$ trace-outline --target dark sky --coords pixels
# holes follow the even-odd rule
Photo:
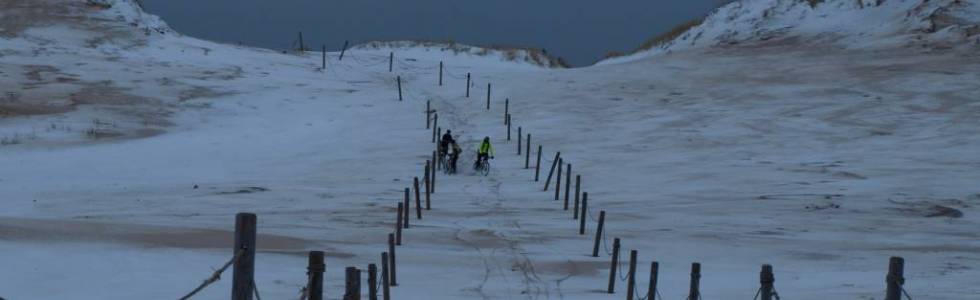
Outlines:
[[[326,44],[329,50],[338,50],[346,39],[355,43],[373,40],[410,39],[447,40],[476,45],[499,45],[544,48],[552,55],[562,57],[575,66],[588,65],[600,59],[609,51],[627,52],[649,38],[688,20],[703,16],[719,5],[723,0],[450,0],[143,0],[147,10],[164,18],[171,26],[185,34],[206,39],[280,49],[287,48],[301,30],[308,45]]]

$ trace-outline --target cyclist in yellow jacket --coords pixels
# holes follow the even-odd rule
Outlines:
[[[478,149],[478,153],[477,160],[475,164],[475,168],[479,167],[480,163],[487,159],[493,159],[494,151],[490,141],[489,137],[485,137]]]

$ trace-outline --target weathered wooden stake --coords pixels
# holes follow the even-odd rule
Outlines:
[[[567,164],[565,179],[565,187],[564,206],[564,210],[568,210],[569,206],[570,194],[571,180],[571,176],[572,164]]]
[[[659,268],[659,263],[655,261],[651,263],[651,269],[650,273],[649,282],[646,299],[652,300],[656,299],[657,292],[657,288]]]
[[[905,281],[904,274],[904,259],[901,257],[890,257],[888,273],[886,277],[887,288],[885,300],[901,300],[904,282]]]
[[[470,73],[469,73],[467,73],[466,90],[466,98],[469,98],[470,96],[471,75]]]
[[[539,145],[538,148],[537,155],[537,159],[535,169],[535,182],[539,181],[539,179],[541,163],[542,149],[542,145]]]
[[[401,82],[400,76],[398,76],[396,77],[398,90],[399,101],[403,101]]]
[[[419,179],[418,177],[414,177],[413,184],[414,188],[415,202],[417,219],[421,219],[422,217],[422,210],[420,192],[420,186]]]
[[[369,300],[378,300],[377,279],[377,266],[374,264],[369,264],[368,267],[368,278],[367,278],[369,294]]]
[[[393,234],[389,234],[389,247],[388,252],[389,264],[390,286],[397,286],[396,273],[396,252]]]
[[[389,72],[392,72],[393,70],[393,52],[390,52],[389,59]]]
[[[577,219],[578,217],[580,201],[581,189],[581,175],[576,175],[575,191],[573,207],[573,219]]]
[[[512,128],[509,121],[510,120],[510,116],[509,113],[506,117],[507,122],[506,127],[507,125],[507,141],[510,141],[511,139],[511,128]]]
[[[300,32],[298,33],[299,41],[299,51],[302,52],[300,53],[305,52],[305,46],[304,44],[302,32]]]
[[[396,219],[395,230],[396,244],[401,246],[402,242],[402,228],[404,224],[403,220],[404,212],[404,207],[403,203],[398,203],[397,208],[397,214]]]
[[[340,53],[338,61],[342,61],[343,58],[347,48],[349,44],[349,41],[346,41],[346,39],[342,48],[341,55]]]
[[[321,69],[325,71],[326,67],[326,53],[327,53],[325,45],[326,44],[322,45],[322,65]]]
[[[522,138],[523,140],[522,133],[522,127],[519,126],[517,135],[518,135],[517,151],[517,155],[521,155],[522,149]]]
[[[774,282],[775,280],[772,265],[766,264],[762,266],[760,274],[760,289],[759,294],[762,300],[773,300],[774,288]]]
[[[307,299],[312,300],[323,300],[323,274],[325,270],[324,257],[324,251],[310,251],[309,253],[308,268]]]
[[[547,191],[549,187],[550,183],[551,180],[554,174],[555,170],[558,165],[560,160],[560,156],[561,152],[557,151],[555,156],[551,167],[544,187],[544,191]]]
[[[690,289],[688,299],[700,299],[700,290],[701,264],[696,262],[692,263],[691,272],[691,276]]]
[[[239,250],[243,251],[241,255],[234,263],[233,267],[232,290],[232,300],[249,300],[253,299],[254,282],[254,264],[255,256],[257,224],[257,216],[252,213],[238,213],[236,216],[233,254],[237,254]]]
[[[361,277],[360,270],[355,267],[347,267],[345,270],[345,289],[344,300],[360,300],[361,298],[360,291],[361,293]]]
[[[595,236],[592,254],[593,257],[599,257],[600,244],[602,240],[603,228],[604,230],[605,211],[601,210],[599,215],[598,224]]]
[[[431,161],[427,159],[426,163],[424,175],[425,187],[425,202],[426,210],[431,210],[431,180],[430,176],[434,175],[435,172],[431,170]]]
[[[489,83],[486,85],[488,86],[487,91],[486,110],[490,111],[490,107],[491,89],[491,84]]]
[[[439,66],[439,78],[438,85],[441,86],[443,85],[443,65],[444,65],[442,61],[440,61]]]
[[[433,124],[434,128],[432,135],[432,142],[435,143],[436,143],[438,137],[437,135],[438,119],[438,113],[434,113],[433,120]],[[438,128],[438,131],[441,131],[441,128]]]
[[[427,100],[426,103],[426,129],[430,129],[431,121],[432,110],[431,109],[431,100]]]
[[[558,165],[557,169],[556,184],[554,196],[554,201],[558,201],[560,198],[561,183],[561,179],[563,171],[562,171],[564,163],[562,158],[559,158],[558,161],[557,165]]]
[[[410,202],[410,188],[405,188],[404,191],[404,213],[403,218],[404,224],[404,228],[409,228]]]
[[[381,278],[382,282],[383,300],[390,300],[390,287],[391,283],[390,278],[388,252],[382,252],[381,256],[382,264]]]
[[[530,155],[531,149],[531,134],[527,134],[525,153],[525,169],[529,168]]]
[[[635,278],[637,258],[637,254],[638,254],[637,250],[631,250],[630,255],[629,265],[627,279],[627,300],[633,300],[636,282]]]
[[[504,119],[506,125],[510,123],[509,112],[509,98],[505,98],[505,109],[504,113],[505,121]]]
[[[607,293],[612,294],[614,293],[617,273],[617,269],[619,261],[620,238],[614,238],[610,269],[607,291]]]
[[[437,174],[436,170],[439,168],[434,165],[438,165],[440,163],[436,160],[437,158],[437,154],[435,150],[434,149],[432,156],[433,166],[430,171],[431,171],[430,183],[429,184],[430,193],[435,193],[436,174]],[[428,201],[427,200],[426,209],[431,211],[431,207]],[[437,146],[438,148],[438,143]]]
[[[585,234],[586,222],[588,211],[588,193],[584,191],[582,198],[581,208],[580,225],[579,233],[580,235],[584,235]]]

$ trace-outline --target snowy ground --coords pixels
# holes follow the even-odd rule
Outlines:
[[[759,264],[774,264],[779,294],[788,299],[881,299],[888,256],[906,257],[907,290],[918,299],[970,299],[980,293],[980,234],[978,230],[980,127],[980,58],[975,51],[890,49],[853,50],[786,43],[687,50],[583,69],[552,70],[501,59],[432,49],[396,49],[395,72],[388,73],[388,50],[353,49],[340,61],[330,52],[327,70],[320,70],[320,53],[297,55],[218,44],[114,24],[110,16],[85,23],[114,27],[118,35],[84,48],[89,30],[70,22],[33,27],[0,41],[5,115],[0,121],[0,136],[18,143],[0,146],[0,193],[0,298],[163,299],[181,297],[229,257],[234,213],[246,211],[258,213],[260,233],[256,284],[264,299],[296,298],[305,278],[306,251],[327,250],[327,297],[337,300],[343,288],[343,267],[378,263],[393,222],[395,205],[434,149],[424,119],[425,100],[431,100],[444,128],[450,128],[471,152],[483,136],[493,137],[497,152],[491,176],[438,174],[432,209],[405,231],[405,244],[398,248],[398,286],[392,289],[395,299],[619,299],[625,297],[622,282],[616,295],[604,294],[609,256],[589,257],[595,223],[589,220],[587,236],[577,235],[575,222],[523,166],[514,141],[504,141],[503,100],[509,98],[514,122],[543,146],[546,166],[557,149],[583,178],[593,214],[607,210],[607,234],[623,239],[623,257],[638,249],[642,283],[652,259],[661,263],[660,288],[665,299],[684,299],[691,261],[703,263],[702,294],[710,299],[749,299],[757,292]],[[227,298],[228,277],[201,293],[199,299]],[[436,86],[439,60],[446,63],[445,86]],[[464,98],[466,72],[473,72],[472,97]],[[485,111],[486,83],[493,82],[491,111]],[[398,102],[395,76],[402,76],[405,101]],[[69,13],[99,16],[117,11],[82,10]]]

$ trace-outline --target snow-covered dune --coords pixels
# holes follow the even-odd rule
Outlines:
[[[973,299],[980,276],[980,171],[980,72],[980,56],[968,39],[977,5],[967,1],[913,1],[852,2],[746,1],[724,7],[682,38],[661,49],[582,69],[549,68],[531,52],[497,52],[440,45],[375,44],[328,55],[324,70],[319,52],[287,53],[204,41],[180,35],[130,1],[21,1],[0,2],[4,30],[0,38],[0,241],[0,297],[7,299],[170,299],[182,296],[230,257],[228,238],[235,212],[254,211],[260,219],[256,282],[264,299],[297,298],[306,278],[306,250],[326,250],[328,298],[335,299],[343,288],[343,267],[378,263],[394,221],[394,208],[435,149],[425,119],[426,101],[438,115],[441,129],[451,129],[465,150],[459,175],[439,175],[431,209],[412,221],[398,250],[398,286],[392,289],[395,299],[621,299],[625,288],[620,282],[615,295],[605,294],[609,244],[604,242],[598,258],[590,257],[596,216],[606,210],[606,238],[622,238],[624,252],[638,249],[642,283],[651,260],[660,262],[660,292],[666,300],[686,298],[690,262],[701,262],[704,299],[750,299],[757,292],[759,264],[774,264],[779,293],[786,299],[880,299],[883,292],[888,256],[906,257],[906,289],[917,299]],[[545,168],[558,150],[589,194],[586,235],[577,234],[578,223],[525,167],[516,145],[517,126],[543,148]],[[490,136],[497,150],[489,177],[469,171],[478,140]],[[227,276],[194,299],[228,298]],[[505,100],[513,119],[513,140],[507,141],[503,118]],[[492,84],[490,110],[486,109],[487,85]],[[438,85],[439,63],[444,62],[443,85]],[[918,23],[931,14],[935,28]],[[396,60],[390,73],[387,60],[392,51]],[[398,101],[398,76],[404,101]]]

